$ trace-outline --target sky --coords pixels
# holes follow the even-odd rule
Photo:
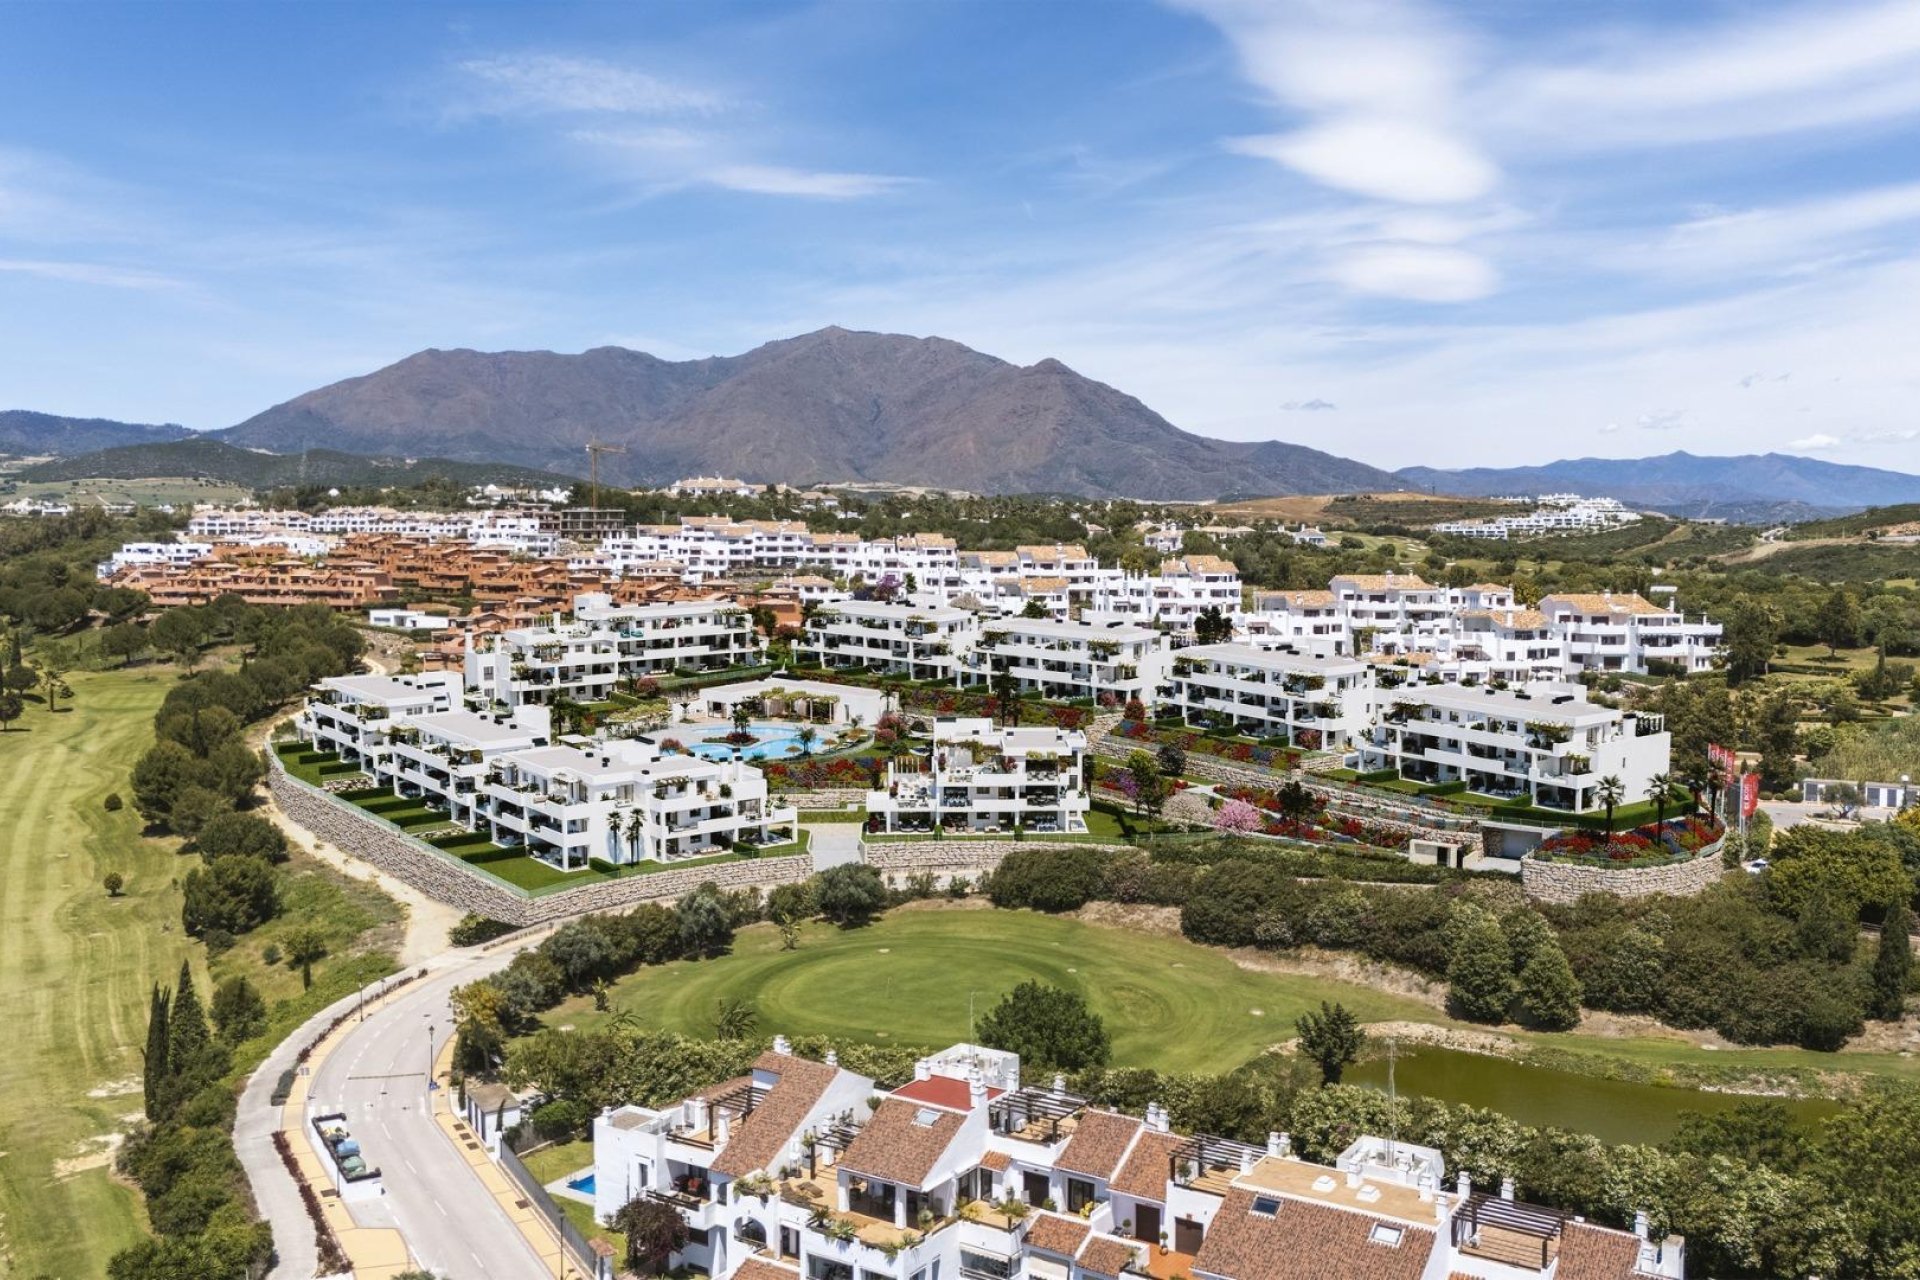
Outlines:
[[[1920,472],[1920,3],[1262,0],[506,4],[15,3],[0,9],[0,407],[215,427],[430,346],[576,351],[612,343],[675,359],[729,353],[828,325],[948,337],[1023,365],[1054,356],[1207,436],[1295,441],[1385,466],[1515,466],[1577,456],[1779,451]]]

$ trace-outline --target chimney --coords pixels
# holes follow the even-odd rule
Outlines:
[[[968,1075],[969,1097],[969,1105],[971,1109],[978,1109],[984,1106],[987,1100],[987,1087],[977,1066],[969,1069]]]
[[[1650,1230],[1649,1214],[1644,1210],[1637,1210],[1634,1216],[1634,1224],[1633,1229],[1635,1236],[1644,1241],[1649,1240]]]
[[[775,1035],[772,1047],[775,1054],[786,1055],[791,1055],[791,1043],[785,1035]]]
[[[927,1059],[923,1058],[915,1061],[914,1066],[914,1079],[919,1080],[925,1080],[931,1077],[931,1062]]]
[[[1284,1132],[1270,1131],[1267,1140],[1267,1155],[1277,1158],[1287,1158],[1290,1153],[1290,1136]]]
[[[825,1051],[824,1060],[827,1065],[837,1067],[839,1062],[837,1050],[830,1048]]]
[[[1513,1201],[1515,1197],[1514,1182],[1510,1176],[1502,1179],[1500,1190],[1500,1198],[1505,1201]]]
[[[1250,1149],[1242,1150],[1240,1161],[1240,1170],[1244,1173],[1252,1170],[1256,1162],[1257,1157],[1255,1152]]]
[[[1066,1077],[1062,1074],[1055,1074],[1052,1080],[1051,1089],[1052,1095],[1057,1098],[1066,1095]]]
[[[724,1147],[728,1140],[730,1133],[730,1116],[724,1108],[718,1108],[714,1110],[713,1133],[714,1144],[716,1148]]]
[[[693,1131],[697,1132],[706,1128],[708,1116],[708,1102],[705,1098],[696,1097],[689,1100],[688,1105],[688,1124]]]
[[[1470,1173],[1463,1169],[1458,1172],[1456,1182],[1457,1194],[1463,1202],[1472,1196],[1472,1179]]]
[[[1423,1202],[1433,1201],[1436,1197],[1436,1180],[1434,1175],[1430,1170],[1422,1169],[1417,1178],[1416,1185],[1418,1195]]]

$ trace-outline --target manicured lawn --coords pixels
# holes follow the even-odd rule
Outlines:
[[[521,1157],[529,1172],[543,1185],[593,1166],[593,1146],[591,1141],[583,1139],[541,1148]],[[625,1258],[625,1238],[622,1233],[600,1226],[594,1220],[592,1206],[563,1196],[554,1196],[555,1201],[569,1220],[590,1240],[597,1238],[605,1240],[614,1247],[616,1260]]]
[[[757,1010],[762,1033],[825,1033],[857,1040],[943,1046],[969,1037],[968,1006],[981,1015],[1021,980],[1033,979],[1082,991],[1113,1033],[1115,1065],[1208,1071],[1227,1070],[1293,1033],[1294,1018],[1324,997],[1341,1000],[1366,1019],[1433,1018],[1424,1005],[1357,986],[1243,971],[1225,956],[1178,939],[1148,936],[1027,912],[936,908],[898,911],[865,929],[842,931],[817,922],[804,928],[798,952],[781,952],[777,929],[757,925],[739,933],[732,955],[711,961],[683,961],[643,970],[617,983],[613,1005],[631,1011],[643,1024],[708,1036],[720,1000],[743,998]],[[605,1020],[584,998],[562,1006],[548,1017],[552,1025],[592,1026]]]
[[[171,667],[147,666],[127,672],[71,673],[72,710],[53,714],[35,702],[0,742],[0,950],[0,1016],[10,1039],[0,1059],[0,1272],[19,1275],[100,1276],[111,1254],[140,1238],[144,1216],[137,1193],[110,1178],[104,1140],[142,1108],[138,1079],[151,984],[174,981],[182,958],[198,950],[180,931],[180,896],[174,882],[188,867],[169,841],[143,839],[126,772],[151,742],[151,717],[175,678]],[[109,870],[126,878],[125,896],[109,900],[100,883]],[[109,814],[101,803],[108,792],[120,793],[127,807]]]

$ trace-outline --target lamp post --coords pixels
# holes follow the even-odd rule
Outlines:
[[[434,1026],[430,1020],[427,1024],[428,1054],[426,1076],[428,1094],[432,1092],[436,1086],[436,1082],[434,1078],[434,1065],[435,1061],[434,1050]]]
[[[1901,774],[1899,778],[1901,789],[1899,808],[1903,812],[1910,804],[1909,792],[1910,774]]]

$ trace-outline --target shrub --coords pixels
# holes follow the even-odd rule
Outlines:
[[[518,926],[469,912],[449,930],[449,942],[456,946],[476,946],[514,931]]]
[[[123,808],[123,800],[116,791],[107,795],[104,800],[104,809],[108,812],[117,812]]]
[[[1513,999],[1514,981],[1509,947],[1497,921],[1485,914],[1465,925],[1453,945],[1448,961],[1449,1002],[1456,1015],[1472,1021],[1495,1023],[1504,1021]]]
[[[1007,856],[987,879],[986,890],[995,907],[1016,909],[1025,908],[1054,913],[1076,910],[1103,892],[1110,856],[1096,849],[1017,850]]]
[[[1078,993],[1028,980],[1018,986],[978,1022],[978,1036],[981,1044],[1018,1053],[1023,1064],[1031,1064],[1036,1068],[1068,1071],[1104,1065],[1110,1054],[1110,1041],[1101,1018],[1091,1011]]]

